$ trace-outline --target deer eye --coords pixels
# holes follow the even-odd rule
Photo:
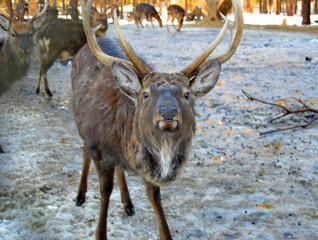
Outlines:
[[[11,33],[12,37],[16,37],[16,34],[13,32]]]
[[[150,95],[148,92],[144,92],[143,95],[144,99],[146,99],[151,96]]]
[[[190,93],[189,92],[185,92],[187,93],[184,93],[184,97],[187,101],[189,98]]]

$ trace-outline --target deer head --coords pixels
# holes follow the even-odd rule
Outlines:
[[[48,2],[42,11],[38,10],[33,17],[26,22],[14,21],[12,15],[0,9],[0,27],[4,30],[8,32],[9,36],[9,43],[12,48],[20,53],[24,54],[25,53],[29,53],[32,45],[32,37],[35,31],[39,29],[42,25],[44,23],[45,19],[43,15],[48,5]]]

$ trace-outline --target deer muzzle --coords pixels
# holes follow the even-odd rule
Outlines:
[[[181,121],[181,113],[177,105],[176,105],[172,103],[163,103],[157,108],[156,113],[154,120],[154,123],[158,126],[161,131],[172,131],[176,129],[180,123]]]

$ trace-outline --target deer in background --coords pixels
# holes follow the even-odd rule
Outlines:
[[[0,27],[4,30],[8,32],[8,37],[4,39],[0,40],[0,95],[8,89],[13,82],[19,79],[27,73],[29,67],[30,61],[30,56],[33,46],[33,34],[42,26],[45,21],[45,15],[44,15],[47,5],[46,6],[43,11],[37,11],[33,17],[26,22],[19,22],[13,21],[13,16],[1,10],[0,11]]]
[[[58,19],[58,11],[56,7],[54,6],[48,6],[46,12],[46,23],[48,23],[54,21]],[[45,0],[39,0],[37,3],[37,9],[41,11],[45,5]]]
[[[72,20],[74,21],[78,21],[79,19],[79,12],[76,5],[72,3],[70,3],[67,8],[67,15],[70,15]]]
[[[139,28],[139,23],[142,28],[143,28],[143,27],[140,21],[141,19],[141,15],[139,13],[135,12],[129,12],[127,16],[128,16],[128,22],[133,21],[134,21],[137,27]]]
[[[40,91],[40,86],[42,77],[44,82],[45,91],[50,98],[53,95],[50,90],[47,79],[47,72],[54,62],[58,59],[62,62],[67,63],[87,42],[87,41],[82,24],[82,21],[76,20],[61,20],[48,23],[44,28],[40,30],[37,36],[37,42],[39,47],[40,55],[40,65],[38,77],[38,83],[36,89],[37,95]],[[104,35],[108,27],[107,19],[107,15],[103,13],[99,13],[95,10],[91,10],[92,27],[96,27],[96,26],[101,24],[100,30],[96,32],[96,36],[99,37]]]
[[[83,23],[89,45],[84,46],[74,58],[71,75],[73,96],[72,103],[73,114],[80,134],[84,141],[83,162],[83,171],[76,202],[78,206],[84,202],[87,189],[87,179],[90,163],[93,158],[99,178],[101,196],[99,218],[96,233],[96,239],[107,239],[107,215],[110,195],[113,189],[115,171],[120,189],[121,197],[126,214],[131,216],[135,213],[124,175],[124,170],[131,170],[142,177],[146,188],[147,195],[155,213],[159,229],[160,239],[172,239],[161,202],[160,187],[169,185],[177,178],[188,159],[195,130],[195,118],[194,105],[196,99],[205,95],[216,85],[221,69],[221,65],[231,58],[238,46],[242,35],[243,27],[243,11],[240,0],[233,0],[234,11],[235,15],[234,23],[229,23],[227,19],[219,35],[198,58],[178,73],[164,73],[152,71],[133,51],[121,32],[116,15],[114,24],[122,47],[118,46],[114,40],[105,38],[95,39],[95,29],[91,29],[89,14],[90,8],[93,0],[89,0],[86,4],[81,0]],[[226,53],[220,56],[207,59],[222,39],[225,34],[227,27],[231,29],[231,39]]]
[[[24,17],[25,15],[25,13],[27,13],[27,17],[29,17],[29,5],[26,1],[22,0],[20,0],[16,6],[16,10],[17,14],[16,16],[18,21],[22,21],[21,22],[25,21]]]
[[[185,14],[185,12],[183,8],[178,5],[170,5],[167,9],[167,14],[168,18],[167,19],[167,29],[169,32],[168,23],[170,19],[171,21],[171,22],[176,31],[180,31],[181,28],[184,20]],[[178,29],[174,24],[174,20],[177,19],[178,25]]]
[[[143,28],[142,23],[143,19],[146,19],[146,25],[148,28],[147,21],[151,22],[151,23],[154,28],[153,22],[153,18],[155,18],[158,22],[161,28],[162,26],[162,21],[158,13],[154,7],[152,5],[144,3],[140,3],[135,6],[135,12],[140,16],[139,21],[140,24]]]

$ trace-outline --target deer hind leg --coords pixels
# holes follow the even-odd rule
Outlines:
[[[159,230],[160,240],[168,240],[172,239],[167,222],[165,217],[163,208],[161,202],[160,189],[161,188],[150,183],[145,181],[146,190],[148,199],[150,202],[152,206],[155,213]]]
[[[83,158],[82,171],[80,183],[78,190],[78,193],[76,199],[76,206],[80,206],[85,202],[86,198],[87,186],[87,182],[89,171],[90,166],[91,162],[91,158],[87,156],[87,154],[84,147],[83,156]]]
[[[107,218],[109,202],[109,199],[113,189],[114,181],[114,168],[112,167],[107,167],[103,166],[101,159],[97,161],[94,159],[95,164],[97,172],[98,172],[100,187],[101,198],[100,201],[100,208],[98,224],[95,235],[96,235],[96,239],[102,240],[106,240],[107,238]]]
[[[116,175],[118,184],[120,188],[121,196],[121,200],[123,204],[124,208],[125,211],[128,216],[133,216],[135,213],[134,207],[130,197],[130,194],[127,185],[125,177],[124,171],[118,167],[115,168],[116,172]]]
[[[174,23],[175,18],[172,18],[171,22],[172,20],[172,24],[175,30],[178,31]]]
[[[180,31],[181,27],[183,23],[183,18],[179,19],[181,18],[177,19],[178,21],[178,27],[177,31]]]

